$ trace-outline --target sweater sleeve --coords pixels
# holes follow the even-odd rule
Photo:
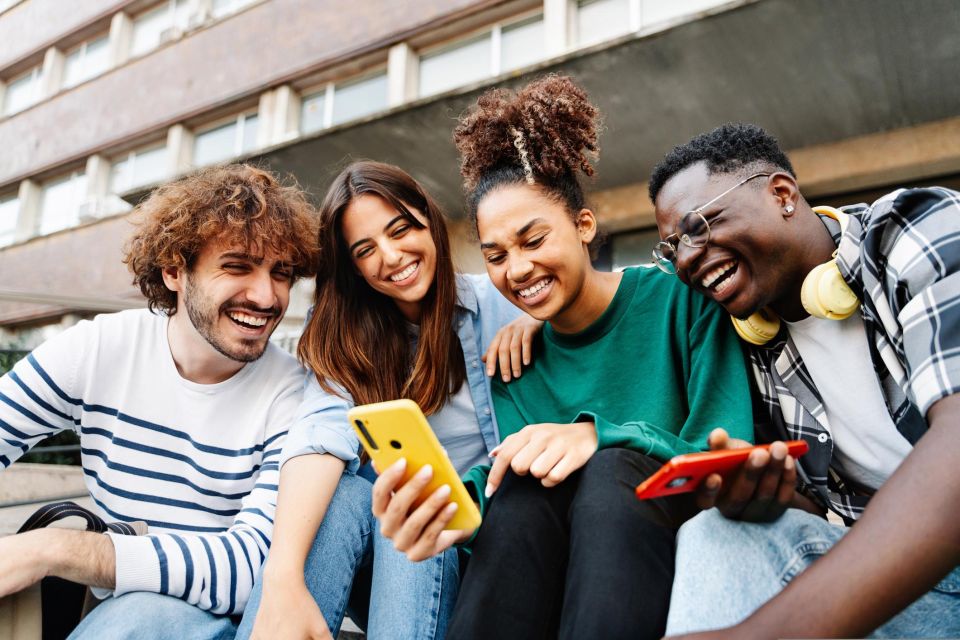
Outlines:
[[[82,360],[91,324],[85,321],[50,339],[16,364],[13,369],[0,379],[0,469],[7,467],[42,440],[63,430],[79,428],[81,404],[75,391],[78,363]]]
[[[754,427],[751,392],[746,361],[742,346],[729,317],[721,306],[690,290],[690,325],[686,344],[679,347],[688,349],[690,366],[686,384],[689,414],[680,432],[680,438],[700,451],[708,449],[707,439],[713,428],[724,428],[730,437],[754,442]]]
[[[241,507],[230,527],[226,531],[149,534],[141,537],[111,534],[116,556],[116,584],[114,593],[119,596],[134,591],[149,591],[180,598],[193,605],[216,614],[236,615],[243,611],[270,546],[279,478],[279,462],[287,431],[301,399],[300,385],[296,384],[287,392],[278,396],[270,413],[264,444],[264,451],[254,488],[241,502]]]

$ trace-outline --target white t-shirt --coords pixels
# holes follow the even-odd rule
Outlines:
[[[828,320],[812,317],[788,324],[789,332],[812,379],[822,398],[828,427],[835,443],[832,465],[842,476],[865,488],[876,490],[886,481],[912,449],[910,444],[897,430],[888,412],[870,355],[864,324],[858,313],[844,321]]]

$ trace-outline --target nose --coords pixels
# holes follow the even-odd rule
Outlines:
[[[278,283],[271,273],[269,269],[255,270],[248,282],[246,293],[247,300],[261,309],[269,309],[277,305],[278,298],[276,290]]]
[[[510,280],[514,282],[523,282],[528,279],[533,270],[533,263],[529,260],[520,255],[510,256],[507,271],[507,275]]]
[[[380,246],[380,250],[385,264],[389,267],[399,266],[402,260],[403,253],[400,247],[389,241],[385,241]]]
[[[680,277],[686,280],[686,274],[689,273],[703,253],[706,245],[699,247],[691,247],[679,241],[676,251],[676,262],[677,272]]]

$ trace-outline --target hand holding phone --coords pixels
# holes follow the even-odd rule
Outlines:
[[[347,414],[361,442],[380,472],[374,485],[373,511],[380,521],[382,532],[413,560],[425,559],[468,537],[480,524],[480,513],[417,404],[408,399],[354,407]]]
[[[709,437],[710,452],[677,457],[693,472],[678,472],[667,466],[638,487],[638,498],[642,488],[644,498],[696,490],[698,507],[705,509],[717,506],[727,518],[761,522],[775,520],[795,500],[796,469],[795,458],[806,452],[807,446],[803,441],[779,442],[768,445],[754,446],[741,440],[731,440],[723,429],[716,429]],[[668,473],[675,474],[666,479]],[[672,481],[673,487],[667,486]]]

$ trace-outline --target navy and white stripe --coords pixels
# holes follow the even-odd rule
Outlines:
[[[872,204],[842,208],[852,217],[843,238],[835,221],[823,218],[838,244],[838,263],[844,278],[862,301],[861,309],[873,363],[892,420],[901,434],[913,445],[929,428],[924,416],[936,401],[960,391],[960,193],[937,187],[896,191]],[[805,439],[812,450],[798,461],[805,492],[849,521],[857,520],[866,506],[869,497],[856,494],[830,466],[834,449],[821,397],[784,325],[776,339],[761,347],[750,347],[750,357],[763,404],[772,423],[758,426],[758,435],[763,442],[782,438]]]
[[[138,310],[103,316],[77,325],[41,346],[0,381],[0,465],[6,467],[45,436],[70,428],[80,435],[84,479],[100,516],[110,521],[146,521],[151,532],[146,536],[112,536],[117,555],[117,595],[132,591],[150,591],[171,595],[219,614],[241,613],[270,544],[279,478],[278,462],[287,430],[302,396],[303,372],[294,359],[272,345],[261,359],[248,365],[226,382],[201,386],[179,377],[166,341],[166,319]]]

